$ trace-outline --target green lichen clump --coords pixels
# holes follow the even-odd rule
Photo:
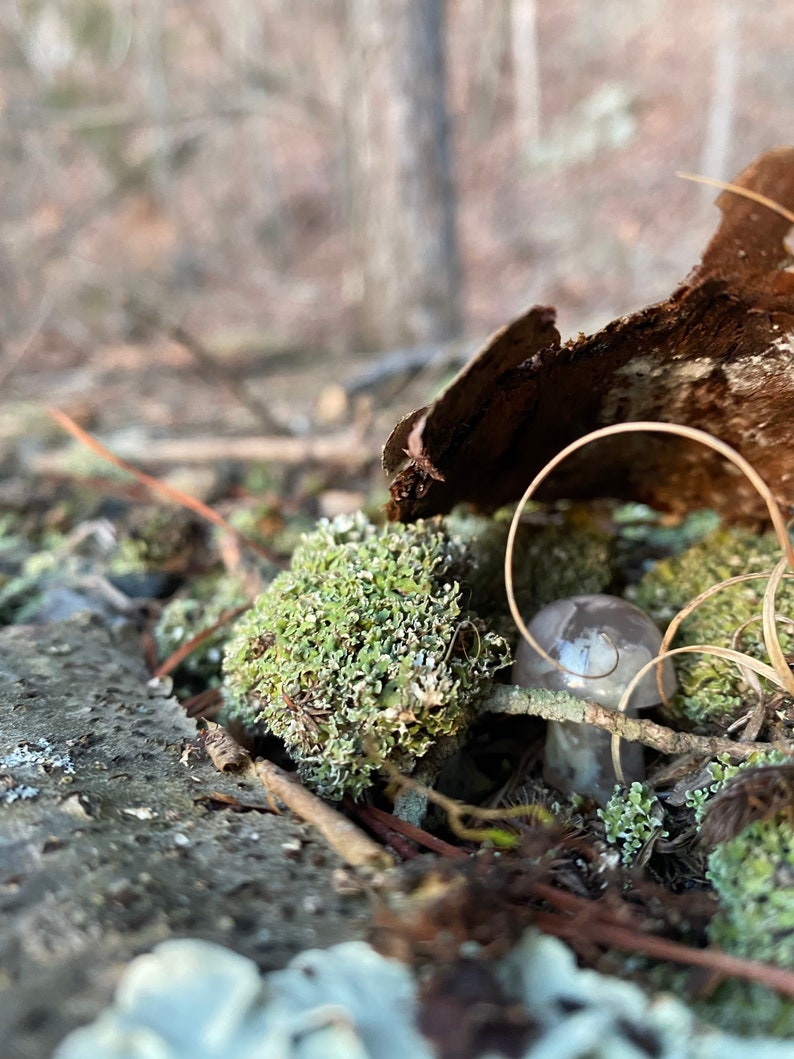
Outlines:
[[[680,555],[658,562],[631,594],[631,599],[663,628],[685,604],[701,592],[725,579],[744,573],[770,572],[781,556],[780,546],[774,534],[755,535],[747,531],[721,529],[712,533]],[[705,729],[722,728],[738,717],[755,698],[734,664],[706,654],[679,655],[676,664],[680,692],[674,701],[674,708],[693,725]],[[684,623],[674,646],[699,643],[730,647],[735,633],[747,622],[752,622],[741,633],[737,648],[755,657],[768,660],[763,641],[760,621],[750,621],[760,615],[766,580],[760,579],[727,587],[698,607]],[[794,615],[794,588],[791,582],[784,582],[778,593],[777,612]],[[794,637],[786,625],[778,624],[778,634],[785,653],[794,647]]]
[[[730,779],[747,769],[761,766],[785,764],[790,762],[790,756],[783,751],[772,748],[767,751],[753,753],[743,762],[732,764],[728,755],[721,755],[704,767],[704,772],[709,778],[703,785],[686,792],[685,799],[686,806],[693,810],[695,822],[699,827],[702,821],[709,803],[716,794],[723,789]]]
[[[381,758],[406,772],[442,738],[464,733],[493,674],[510,661],[506,642],[465,609],[466,547],[449,536],[438,521],[378,528],[360,514],[323,522],[296,547],[290,569],[280,574],[239,623],[224,660],[227,714],[250,729],[268,731],[282,738],[304,781],[319,793],[336,799],[347,793],[357,795],[368,786]]]
[[[719,899],[720,909],[711,922],[709,930],[711,941],[733,954],[794,969],[794,828],[789,817],[780,816],[772,819],[754,822],[729,841],[718,845],[708,858],[708,876]]]
[[[621,848],[621,861],[627,865],[633,863],[651,840],[658,836],[666,836],[667,832],[662,829],[663,811],[660,803],[651,790],[642,783],[635,781],[627,790],[617,787],[605,808],[598,810],[598,815],[605,824],[605,839]]]
[[[513,559],[514,590],[519,609],[528,617],[553,601],[573,595],[605,592],[615,578],[615,541],[605,532],[597,527],[587,512],[573,508],[555,516],[556,521],[543,525],[523,525],[518,532]],[[468,542],[470,550],[476,554],[476,561],[467,578],[472,594],[472,605],[477,611],[507,618],[499,627],[513,635],[514,629],[508,610],[504,581],[504,563],[508,534],[514,508],[503,508],[490,518],[471,514],[460,509],[452,512],[444,521],[449,533]]]
[[[170,600],[163,609],[154,630],[158,657],[161,662],[204,630],[214,625],[225,615],[246,603],[246,596],[243,586],[233,578],[212,577],[205,580],[199,579],[193,584],[191,597],[177,596]],[[224,643],[230,638],[231,631],[227,623],[200,643],[180,664],[177,673],[179,678],[203,687],[217,687],[221,681],[221,667]]]

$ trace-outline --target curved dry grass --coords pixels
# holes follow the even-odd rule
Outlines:
[[[646,673],[656,666],[657,682],[661,687],[661,662],[674,655],[688,653],[707,653],[734,662],[741,670],[753,672],[794,696],[794,676],[785,658],[777,633],[776,594],[784,577],[794,577],[794,551],[782,512],[769,487],[748,461],[729,445],[705,431],[684,425],[640,420],[634,423],[616,424],[591,432],[567,446],[543,467],[524,492],[511,521],[505,553],[505,586],[511,615],[523,638],[550,664],[559,670],[586,679],[600,679],[609,674],[575,674],[552,657],[533,637],[521,616],[515,597],[513,575],[513,558],[517,531],[524,508],[542,483],[568,456],[593,441],[623,433],[649,432],[670,434],[701,443],[729,460],[747,478],[766,504],[783,556],[770,573],[740,575],[713,586],[693,600],[675,616],[664,635],[659,654],[639,671],[625,689],[618,708],[621,713],[626,711],[633,691]],[[768,664],[732,647],[704,644],[689,645],[673,649],[669,646],[680,624],[700,604],[727,586],[759,577],[767,578],[761,615],[764,644],[770,660]],[[625,782],[620,762],[620,736],[612,736],[612,756],[615,773],[620,782]],[[738,193],[744,189],[730,187]]]

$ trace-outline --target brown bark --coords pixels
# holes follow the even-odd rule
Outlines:
[[[460,331],[459,270],[445,88],[442,0],[347,0],[347,54],[348,76],[346,112],[350,223],[353,246],[353,284],[357,306],[357,340],[366,348],[386,348],[449,339]]]

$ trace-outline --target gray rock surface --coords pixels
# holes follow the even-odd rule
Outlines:
[[[0,628],[0,1034],[4,1059],[45,1057],[70,1028],[90,1020],[108,1003],[125,962],[163,940],[188,936],[221,943],[252,959],[264,970],[282,967],[298,951],[363,936],[369,918],[364,896],[336,893],[333,874],[343,864],[307,827],[290,816],[256,812],[213,811],[206,800],[214,791],[235,796],[247,804],[268,805],[264,790],[231,775],[221,774],[200,753],[183,753],[196,733],[176,702],[160,688],[148,686],[137,635],[130,629],[108,629],[98,618],[82,614],[64,623]]]

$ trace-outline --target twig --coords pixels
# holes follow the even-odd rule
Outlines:
[[[245,546],[272,561],[277,561],[277,557],[265,546],[241,533],[222,516],[200,500],[147,474],[107,449],[104,445],[83,429],[67,414],[56,408],[51,408],[49,412],[52,418],[65,430],[82,443],[112,464],[124,470],[154,492],[192,511],[211,523],[222,528],[243,542]]]
[[[544,689],[528,689],[512,685],[496,686],[483,706],[483,712],[535,716],[548,720],[590,724],[631,742],[637,742],[668,755],[695,753],[709,757],[726,754],[735,760],[744,760],[752,754],[769,749],[769,743],[739,742],[717,736],[703,736],[673,730],[649,720],[632,717],[562,692],[555,692]]]
[[[185,700],[181,704],[188,718],[202,717],[206,720],[211,720],[219,714],[222,707],[222,693],[219,687],[205,689]]]
[[[382,869],[393,866],[394,861],[387,852],[350,821],[309,791],[282,769],[266,759],[258,759],[254,764],[254,770],[264,786],[290,809],[317,829],[333,849],[352,867],[368,867]]]
[[[455,364],[464,364],[469,360],[481,343],[475,344],[470,340],[455,339],[430,345],[412,346],[391,350],[378,356],[367,368],[360,371],[345,383],[345,391],[348,397],[352,397],[375,390],[381,386],[403,376],[410,379],[428,368],[440,368]]]
[[[259,422],[263,430],[278,436],[288,436],[292,434],[291,430],[277,419],[269,407],[257,398],[239,376],[220,365],[208,349],[193,335],[180,324],[170,329],[170,336],[187,350],[199,366],[209,377],[228,389],[238,401],[252,413]],[[154,315],[161,327],[165,325],[161,317]]]
[[[5,351],[0,363],[0,388],[4,388],[9,379],[29,350],[50,315],[52,308],[51,300],[45,295],[38,309],[35,321],[26,334],[15,343],[16,348]]]
[[[404,860],[414,859],[418,855],[418,851],[413,844],[404,837],[392,824],[396,819],[387,813],[383,813],[371,806],[357,804],[347,796],[344,800],[345,809],[369,830],[376,835],[400,857]]]
[[[234,620],[251,607],[252,603],[248,602],[237,607],[224,611],[215,622],[201,631],[179,647],[158,666],[153,673],[153,677],[162,677],[169,674],[202,643],[214,633]]]
[[[383,822],[390,828],[409,839],[429,850],[450,859],[469,859],[469,854],[459,847],[452,845],[422,829],[406,821],[373,806],[366,807],[367,815]]]
[[[420,794],[429,802],[438,806],[446,813],[449,826],[456,836],[462,840],[478,842],[491,841],[503,848],[512,848],[518,843],[517,835],[509,833],[503,828],[506,821],[523,820],[531,826],[552,824],[554,817],[548,810],[538,804],[531,804],[494,808],[470,805],[448,796],[413,777],[404,774],[391,762],[373,753],[371,747],[367,748],[370,757],[391,782],[399,787]],[[495,827],[472,828],[463,821],[465,817],[484,823],[491,821],[495,823]]]
[[[794,972],[778,967],[736,957],[717,949],[697,949],[669,939],[646,933],[639,928],[596,917],[599,912],[598,903],[570,894],[548,884],[538,883],[533,888],[533,893],[557,907],[575,914],[571,916],[555,913],[541,913],[535,921],[536,925],[545,932],[575,941],[584,937],[598,944],[641,952],[655,959],[668,960],[686,965],[703,967],[724,975],[759,982],[785,995],[794,997]]]
[[[266,436],[229,437],[202,437],[173,439],[158,439],[152,442],[120,443],[119,447],[128,459],[142,462],[154,467],[163,465],[216,463],[222,460],[269,462],[292,466],[309,462],[342,464],[355,469],[378,457],[374,448],[367,444],[360,428],[333,435],[296,437]],[[65,458],[64,454],[43,452],[32,456],[30,463],[31,469],[37,473],[63,473],[65,469]]]

